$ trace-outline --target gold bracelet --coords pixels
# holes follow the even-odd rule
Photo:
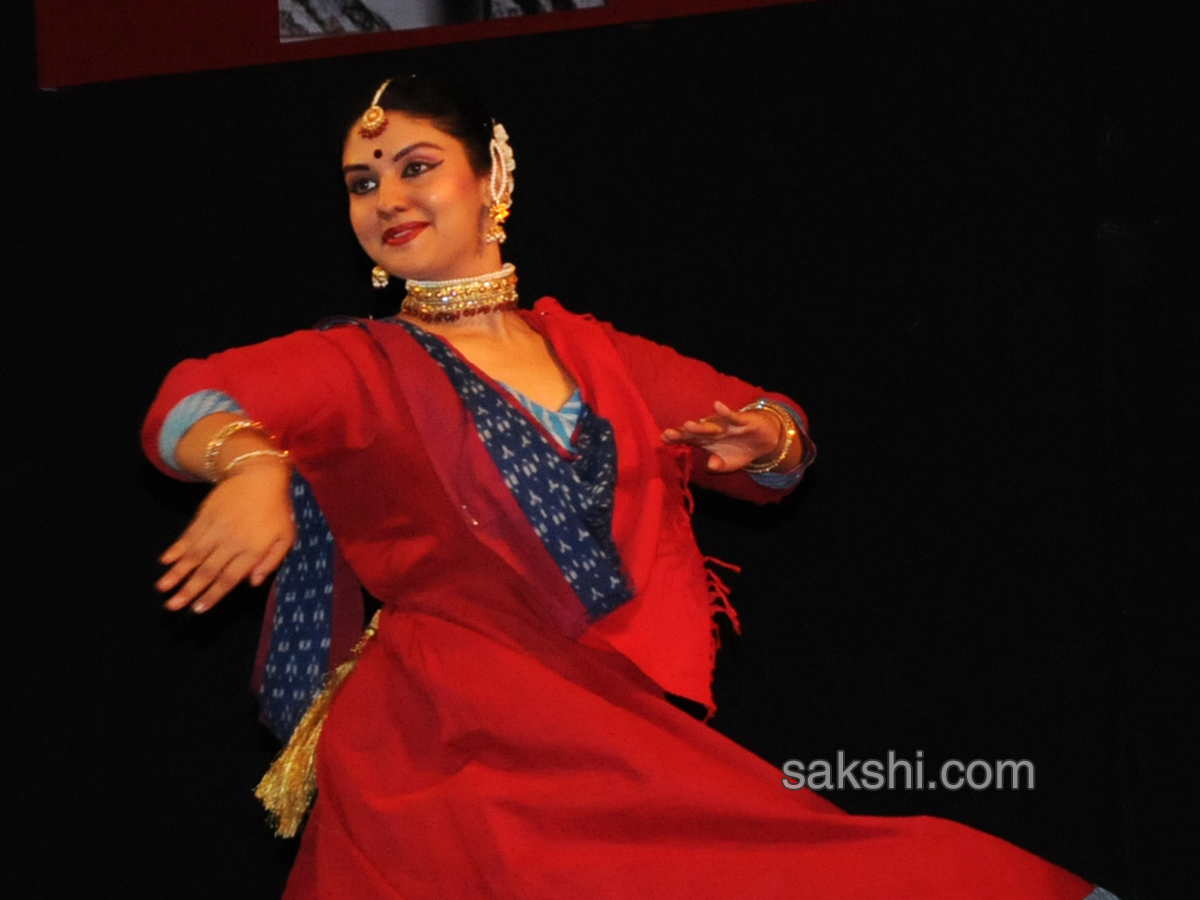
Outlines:
[[[204,457],[204,475],[207,480],[214,483],[218,481],[222,473],[217,467],[219,453],[225,442],[233,435],[240,431],[248,429],[263,430],[262,422],[246,419],[240,419],[226,424],[215,433],[209,441],[206,447]]]
[[[745,412],[754,410],[767,411],[776,416],[779,421],[783,433],[784,445],[775,458],[768,462],[758,464],[750,463],[743,467],[743,471],[753,474],[772,472],[787,458],[798,432],[798,428],[795,421],[791,415],[782,405],[766,399],[762,399],[756,402],[743,407],[740,411]]]
[[[270,456],[287,462],[289,454],[285,449],[284,451],[273,449],[259,449],[243,453],[235,457],[221,469],[218,480],[223,480],[230,474],[231,470],[239,464],[249,459]]]

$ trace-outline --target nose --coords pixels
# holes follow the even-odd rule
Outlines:
[[[408,191],[405,182],[397,174],[390,172],[385,172],[381,177],[378,189],[376,193],[377,209],[380,216],[386,219],[396,214],[407,210],[409,204]]]

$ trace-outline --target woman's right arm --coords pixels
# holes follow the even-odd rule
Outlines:
[[[190,427],[175,446],[175,465],[199,479],[224,470],[234,460],[239,460],[215,485],[184,532],[162,555],[159,561],[170,567],[155,585],[160,592],[176,591],[165,605],[170,610],[190,609],[197,614],[209,609],[245,578],[257,587],[282,561],[295,539],[290,496],[290,465],[274,453],[277,449],[267,433],[255,428],[243,428],[217,443],[212,459],[208,450],[224,429],[245,417],[224,411],[203,417]]]
[[[258,450],[287,450],[300,467],[370,441],[375,418],[371,400],[384,369],[374,344],[357,327],[300,333],[178,364],[167,376],[144,423],[142,439],[147,456],[167,475],[217,481],[184,533],[160,558],[169,568],[155,586],[164,593],[175,592],[166,603],[168,609],[206,611],[243,579],[259,585],[284,558],[294,539],[290,490],[290,468],[282,459],[267,454],[245,457],[223,476],[220,471],[236,458]],[[243,418],[264,422],[262,430],[245,428],[223,437],[220,430]],[[206,460],[211,442],[219,436],[216,459]]]

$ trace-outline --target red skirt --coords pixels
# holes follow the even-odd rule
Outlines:
[[[732,897],[831,900],[918,898],[925,900],[1081,900],[1092,885],[1010,844],[953,822],[927,817],[891,818],[848,815],[807,789],[792,792],[782,787],[780,771],[669,704],[654,684],[616,652],[544,635],[535,647],[430,615],[391,611],[331,708],[318,751],[318,793],[285,900],[472,900],[477,897],[522,900],[727,900]]]

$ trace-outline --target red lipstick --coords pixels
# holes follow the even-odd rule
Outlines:
[[[415,221],[404,223],[390,227],[382,233],[382,242],[390,246],[400,246],[412,240],[422,232],[429,224],[428,222]]]

